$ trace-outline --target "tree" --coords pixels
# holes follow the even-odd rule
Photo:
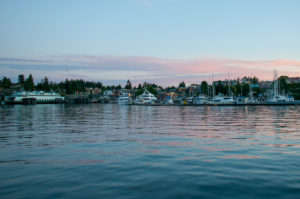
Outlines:
[[[289,87],[286,81],[287,78],[288,80],[288,76],[280,76],[278,79],[278,80],[280,91],[282,94],[283,92],[286,93],[289,91]]]
[[[222,81],[218,81],[218,83],[215,89],[216,94],[220,94],[218,93],[222,94],[225,94],[226,93],[224,85],[220,82]]]
[[[10,79],[6,77],[3,77],[1,85],[1,87],[6,88],[10,88],[10,87],[12,84]]]
[[[122,88],[122,86],[120,84],[117,86],[116,87],[117,90],[121,90]]]
[[[28,78],[26,80],[24,84],[24,89],[27,91],[33,91],[34,89],[34,83],[33,78],[31,73]]]
[[[71,84],[69,80],[67,78],[64,83],[63,82],[65,93],[68,94],[73,94],[74,93],[71,88]]]
[[[128,78],[126,85],[125,84],[125,89],[130,90],[132,89],[132,86],[130,80]]]
[[[208,83],[206,81],[202,81],[201,84],[201,93],[205,95],[209,94],[208,93]]]
[[[147,89],[148,91],[154,95],[157,95],[158,93],[156,89],[152,86],[148,86]]]
[[[255,75],[251,80],[251,84],[258,84],[258,79]]]
[[[18,77],[18,83],[22,85],[23,86],[25,82],[25,78],[23,74],[20,74]]]
[[[178,88],[181,87],[186,87],[185,82],[183,80],[181,83],[180,81]]]
[[[49,92],[50,90],[49,82],[47,77],[45,77],[43,81],[43,89],[44,91]]]
[[[142,85],[140,83],[138,86],[138,90],[142,89]]]
[[[242,93],[242,86],[239,81],[238,81],[235,87],[236,87],[236,93],[237,91],[236,95],[241,96],[242,95],[241,91]]]
[[[242,87],[242,96],[248,96],[250,91],[250,85],[246,83],[247,84],[243,84]]]

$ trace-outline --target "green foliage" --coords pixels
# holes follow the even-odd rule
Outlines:
[[[206,81],[202,81],[201,84],[201,93],[207,95],[208,93],[208,83]]]
[[[224,85],[222,85],[221,81],[218,81],[218,83],[215,87],[215,94],[225,94],[226,92]]]
[[[47,77],[45,77],[43,81],[43,90],[47,92],[51,91],[50,90],[50,87],[49,82]]]
[[[123,87],[119,84],[116,88],[117,90],[121,90],[122,88]]]
[[[282,93],[284,92],[285,93],[289,92],[289,87],[286,81],[286,79],[289,77],[285,76],[282,76],[278,78],[278,81],[281,94]]]
[[[1,84],[1,87],[6,88],[10,88],[10,87],[12,84],[10,79],[6,77],[3,77]]]
[[[242,95],[241,90],[242,92],[242,86],[239,81],[236,86],[235,84],[236,91],[236,95],[239,96],[241,96]]]
[[[149,92],[156,96],[158,94],[157,90],[153,87],[152,86],[148,86],[147,89]]]
[[[125,89],[130,90],[132,89],[132,86],[130,80],[127,80],[127,82],[125,86]]]
[[[237,87],[235,86],[230,86],[231,94],[233,94],[235,97],[237,94]]]
[[[252,92],[254,97],[258,97],[259,94],[262,93],[262,89],[258,87],[254,87],[253,89],[252,87]]]
[[[250,91],[250,86],[247,82],[246,84],[243,84],[242,87],[242,96],[248,96]]]
[[[141,95],[144,91],[142,88],[140,89],[139,89],[135,92],[135,96],[137,96]]]
[[[296,100],[300,100],[300,83],[292,83],[290,84],[289,85],[289,93],[293,95]]]
[[[23,86],[25,82],[25,76],[22,74],[21,73],[18,77],[18,83],[22,85]]]
[[[251,77],[251,84],[258,84],[258,79],[255,75],[252,79]]]
[[[34,81],[31,73],[28,78],[26,80],[24,84],[24,89],[27,91],[34,91],[35,87],[34,85]]]
[[[183,81],[179,83],[178,88],[181,87],[186,87],[185,82]]]

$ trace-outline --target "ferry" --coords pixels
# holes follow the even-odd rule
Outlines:
[[[17,92],[13,94],[10,96],[6,96],[5,99],[5,104],[51,104],[62,103],[65,101],[64,97],[60,96],[58,93],[52,92],[35,91],[31,92],[27,92],[23,91],[24,92]]]

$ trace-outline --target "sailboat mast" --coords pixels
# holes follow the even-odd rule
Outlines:
[[[230,86],[229,73],[228,74],[228,96],[230,96]]]

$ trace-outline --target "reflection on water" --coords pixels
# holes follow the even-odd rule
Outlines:
[[[80,198],[84,197],[93,198],[123,197],[128,198],[181,198],[204,197],[222,198],[243,197],[255,198],[259,197],[296,198],[300,193],[300,172],[298,168],[300,151],[300,110],[299,106],[254,107],[162,107],[140,106],[123,106],[107,104],[72,105],[0,106],[0,172],[0,198]]]

